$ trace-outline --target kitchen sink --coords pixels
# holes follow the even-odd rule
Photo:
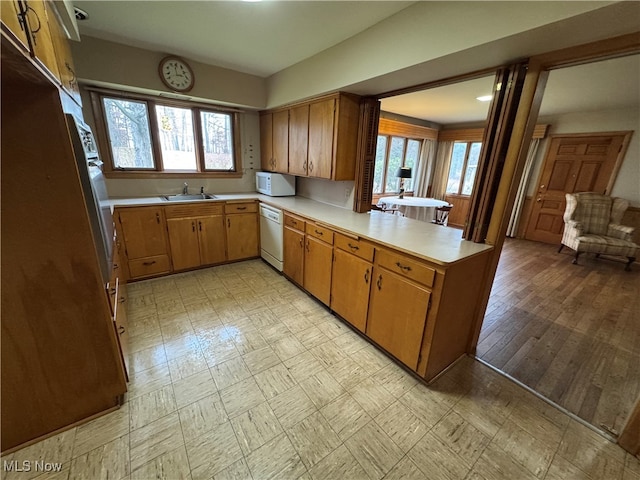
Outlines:
[[[203,194],[187,194],[165,195],[161,196],[164,200],[169,201],[183,201],[206,200],[213,199],[217,198],[213,195],[207,194],[201,193]]]

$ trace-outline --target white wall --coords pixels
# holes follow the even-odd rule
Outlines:
[[[354,200],[354,181],[333,181],[318,179],[298,177],[297,182],[297,195],[312,199],[321,202],[348,209],[352,208]]]
[[[634,131],[627,151],[613,187],[611,194],[629,200],[632,206],[640,207],[640,110],[636,107],[627,109],[619,110],[567,114],[549,117],[540,117],[537,122],[550,124],[549,134],[588,133],[622,131]],[[541,142],[528,187],[528,196],[534,196],[549,140],[548,137]]]

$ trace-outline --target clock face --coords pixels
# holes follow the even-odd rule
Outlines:
[[[188,64],[179,58],[175,57],[166,57],[160,62],[159,69],[160,77],[167,87],[173,90],[182,92],[190,90],[193,86],[194,82],[194,76],[193,72]]]

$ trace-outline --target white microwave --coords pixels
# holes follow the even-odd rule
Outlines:
[[[291,175],[267,172],[256,172],[256,190],[260,193],[271,196],[291,196],[295,195],[295,177]]]

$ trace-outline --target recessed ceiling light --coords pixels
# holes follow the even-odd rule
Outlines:
[[[477,100],[483,102],[487,102],[492,100],[493,96],[491,95],[484,95],[486,96],[482,96],[476,97]]]

